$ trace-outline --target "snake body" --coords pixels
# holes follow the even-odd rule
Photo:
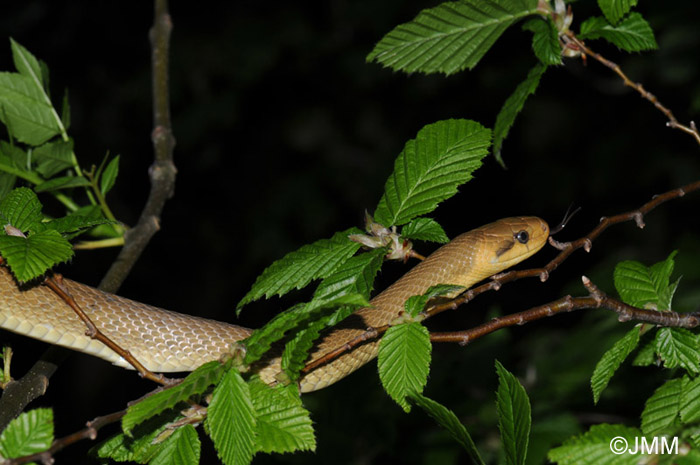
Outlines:
[[[370,307],[360,309],[322,337],[311,352],[310,360],[314,360],[354,339],[369,327],[387,325],[401,314],[405,302],[410,296],[423,294],[430,287],[439,284],[452,284],[468,287],[527,258],[542,248],[550,232],[546,222],[534,217],[517,217],[503,219],[460,235],[440,248],[371,300]],[[128,350],[148,369],[154,372],[170,372],[189,371],[226,353],[230,343],[248,337],[253,330],[244,327],[168,311],[104,292],[64,278],[63,284],[99,329],[121,347]],[[123,367],[132,368],[127,362],[109,348],[85,334],[85,325],[65,302],[45,285],[19,286],[5,266],[0,268],[0,327],[20,334],[96,356]],[[308,392],[323,388],[343,378],[375,357],[378,349],[378,341],[370,341],[307,373],[300,381],[301,392]],[[263,380],[273,383],[279,371],[279,358],[271,357],[258,367]]]

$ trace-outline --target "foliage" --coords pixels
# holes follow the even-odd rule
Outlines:
[[[131,404],[122,420],[122,431],[94,449],[99,458],[155,464],[198,464],[202,445],[196,428],[201,424],[224,464],[248,464],[258,454],[316,450],[316,440],[309,411],[304,407],[297,385],[312,348],[322,333],[369,304],[375,278],[385,260],[396,258],[386,242],[366,252],[351,237],[362,232],[354,226],[292,251],[266,268],[237,305],[237,310],[258,300],[281,296],[316,283],[310,299],[293,305],[232,348],[229,360],[204,364],[179,383]],[[438,205],[455,195],[482,164],[493,142],[493,156],[503,165],[503,144],[529,98],[535,94],[546,70],[572,55],[565,39],[572,37],[570,17],[560,1],[515,0],[463,0],[438,4],[386,34],[366,58],[399,72],[439,73],[447,75],[474,68],[506,30],[522,20],[522,30],[532,33],[533,63],[529,73],[503,104],[492,129],[472,120],[452,118],[425,125],[398,155],[373,214],[378,229],[387,230],[397,244],[413,241],[449,242],[443,227],[431,215]],[[124,233],[104,200],[118,180],[120,157],[105,158],[100,167],[87,170],[79,166],[69,132],[70,114],[66,98],[60,116],[50,99],[48,67],[12,39],[11,48],[16,71],[0,73],[0,119],[6,127],[10,138],[0,142],[0,214],[5,231],[0,234],[0,253],[20,282],[32,280],[74,255],[69,241],[85,231],[97,237],[120,237]],[[549,460],[559,463],[636,463],[636,456],[610,454],[610,440],[618,436],[630,441],[643,436],[673,434],[695,444],[700,416],[700,342],[693,330],[635,325],[603,354],[589,379],[595,405],[616,385],[612,378],[637,349],[634,365],[660,364],[670,377],[647,399],[637,428],[616,424],[597,424],[548,451]],[[476,464],[486,462],[457,412],[424,395],[430,370],[432,349],[429,331],[422,320],[431,298],[456,296],[465,289],[445,283],[406,300],[404,315],[389,324],[378,345],[378,376],[388,395],[407,413],[415,405],[432,417]],[[491,410],[498,423],[502,461],[510,465],[530,463],[538,430],[529,396],[519,380],[496,361],[497,386]],[[622,300],[630,306],[669,312],[680,280],[672,281],[676,251],[665,260],[649,267],[635,261],[623,261],[614,268],[614,284]],[[598,0],[602,15],[581,21],[578,39],[604,40],[629,53],[657,48],[653,31],[641,14],[632,10],[635,0]],[[0,457],[14,457],[48,449],[53,439],[53,413],[46,408],[23,413],[0,435]],[[255,374],[255,367],[279,355],[283,373],[276,386],[268,386]],[[37,192],[65,206],[66,216],[53,219],[44,214]],[[11,189],[17,179],[30,186]],[[81,206],[76,199],[87,198],[87,204]]]

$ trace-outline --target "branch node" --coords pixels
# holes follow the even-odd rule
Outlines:
[[[542,269],[542,270],[539,274],[540,281],[543,282],[547,281],[549,277],[549,271],[545,270],[547,269]]]
[[[550,236],[548,239],[549,244],[556,249],[561,251],[571,246],[571,242],[560,242]]]
[[[633,215],[634,220],[637,226],[641,229],[645,228],[645,224],[643,220],[643,213],[639,211],[635,211]]]
[[[592,242],[590,238],[586,237],[583,242],[583,247],[584,251],[588,253],[591,251],[592,247]]]

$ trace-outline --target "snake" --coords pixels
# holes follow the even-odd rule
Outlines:
[[[450,284],[467,288],[524,260],[541,249],[549,237],[549,227],[544,220],[532,216],[505,218],[462,234],[439,248],[371,300],[369,306],[358,310],[322,335],[311,351],[309,360],[313,361],[355,339],[369,329],[391,324],[404,312],[404,304],[409,297],[424,294],[430,287],[440,284]],[[219,359],[228,352],[232,342],[240,341],[251,335],[252,329],[162,309],[105,292],[65,278],[62,284],[99,330],[123,349],[127,350],[150,371],[161,373],[192,371],[207,362]],[[85,325],[65,301],[44,284],[20,285],[5,265],[0,267],[0,327],[19,334],[102,358],[120,367],[133,368],[122,357],[102,343],[88,336]],[[299,381],[300,392],[310,392],[326,387],[347,376],[377,356],[379,340],[375,339],[359,345],[303,375]],[[274,385],[281,371],[279,354],[270,356],[257,364],[256,368],[264,382]]]

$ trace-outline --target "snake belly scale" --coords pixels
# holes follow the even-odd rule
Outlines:
[[[529,257],[542,248],[549,234],[547,223],[537,217],[515,217],[503,219],[462,234],[440,248],[371,300],[371,306],[359,310],[323,335],[312,350],[309,360],[314,360],[352,340],[368,328],[386,325],[399,316],[408,297],[422,294],[430,287],[439,284],[453,284],[468,287]],[[64,285],[96,326],[119,346],[129,351],[148,369],[154,372],[172,372],[189,371],[226,353],[231,342],[242,340],[251,334],[251,329],[230,324],[172,312],[113,295],[64,278]],[[0,327],[20,334],[96,356],[126,368],[132,367],[108,347],[86,335],[85,325],[65,302],[45,285],[19,286],[6,267],[0,266]],[[378,341],[369,341],[306,374],[300,381],[301,392],[308,392],[323,388],[343,378],[375,357],[378,350]],[[269,358],[259,368],[262,379],[271,384],[280,370],[278,358]]]

